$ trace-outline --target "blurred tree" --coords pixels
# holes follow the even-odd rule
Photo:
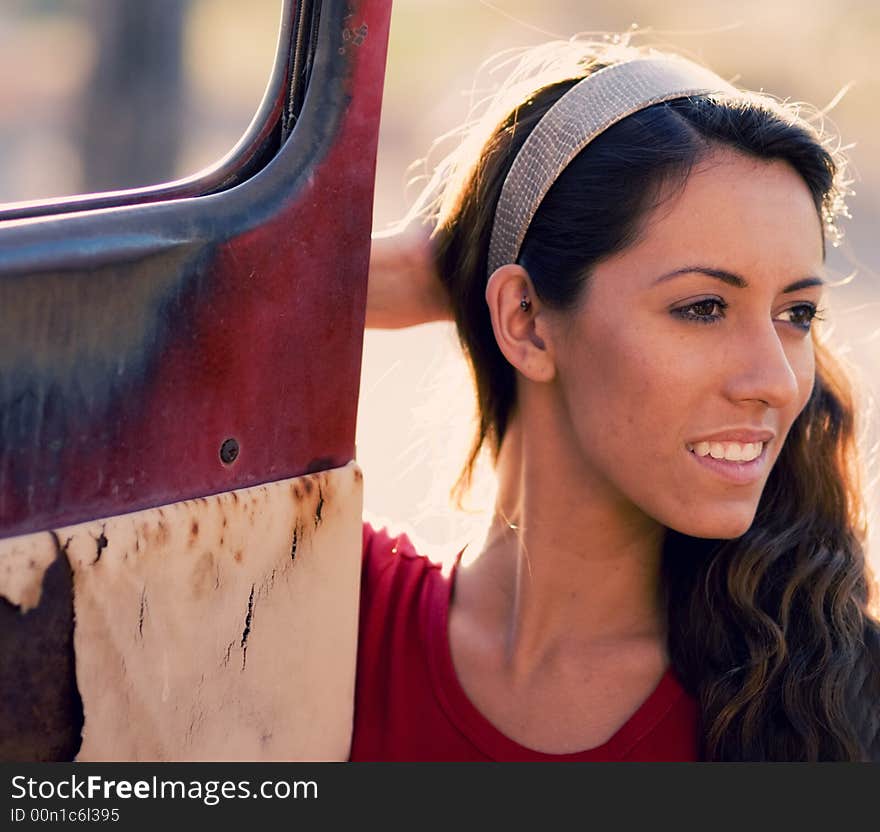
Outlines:
[[[87,7],[90,23],[97,35],[97,55],[93,77],[85,89],[80,137],[83,156],[84,186],[85,191],[112,190],[160,183],[174,177],[181,139],[183,23],[190,0],[89,0]]]

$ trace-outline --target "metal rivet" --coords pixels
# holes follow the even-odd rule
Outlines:
[[[223,463],[229,465],[235,461],[239,453],[239,444],[235,438],[227,438],[222,444],[220,450],[220,458]]]

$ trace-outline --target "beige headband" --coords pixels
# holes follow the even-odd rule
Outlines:
[[[682,58],[670,56],[663,58],[641,58],[608,66],[584,78],[563,95],[543,116],[527,138],[517,155],[504,181],[496,210],[488,254],[488,277],[502,265],[516,262],[528,228],[541,202],[553,183],[579,152],[599,134],[627,116],[656,103],[689,96],[717,92],[738,94],[737,89],[709,70]]]

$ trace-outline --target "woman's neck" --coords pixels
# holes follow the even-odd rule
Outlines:
[[[664,528],[602,484],[585,477],[582,464],[554,431],[537,429],[527,435],[515,414],[507,429],[496,466],[498,485],[495,514],[479,557],[458,576],[455,601],[476,616],[475,623],[485,632],[500,634],[500,646],[512,675],[525,677],[560,658],[629,643],[665,640],[665,617],[661,596],[660,565]]]

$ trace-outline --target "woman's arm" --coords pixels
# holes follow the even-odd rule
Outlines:
[[[435,271],[428,232],[420,228],[412,228],[393,234],[373,234],[368,281],[366,328],[396,329],[439,320],[453,320],[446,292]]]

